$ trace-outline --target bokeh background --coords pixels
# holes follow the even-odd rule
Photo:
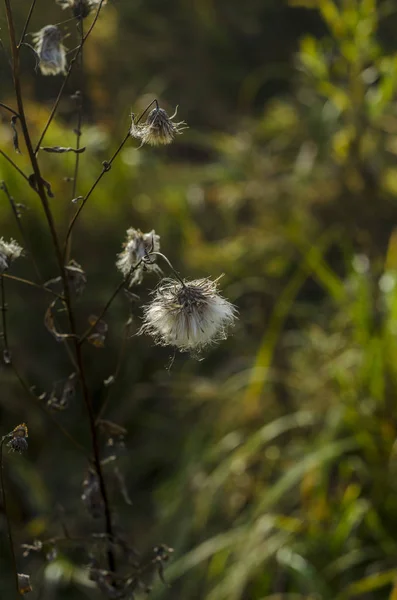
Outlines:
[[[88,202],[73,236],[72,257],[84,268],[89,282],[78,303],[79,325],[83,331],[91,314],[97,314],[121,279],[114,265],[129,226],[160,233],[162,250],[186,278],[221,275],[223,293],[239,308],[239,320],[231,336],[199,359],[154,346],[149,338],[137,336],[143,305],[158,280],[150,274],[136,290],[137,300],[120,295],[107,314],[108,332],[104,348],[84,347],[89,380],[96,412],[107,401],[104,417],[126,429],[124,448],[115,439],[117,460],[106,468],[116,528],[143,558],[156,544],[165,543],[175,550],[164,574],[169,586],[154,577],[151,598],[158,600],[397,600],[397,557],[397,1],[364,0],[113,0],[108,3],[83,53],[83,73],[76,67],[44,144],[75,146],[76,108],[71,96],[79,88],[84,95],[83,146],[77,191],[84,195],[130,126],[130,112],[140,112],[155,96],[170,114],[178,104],[178,116],[191,127],[171,146],[155,149],[129,141]],[[66,411],[49,411],[45,403],[53,390],[57,394],[72,371],[65,346],[56,342],[42,323],[50,299],[42,291],[6,281],[9,341],[15,365],[27,384],[23,387],[8,364],[1,367],[0,422],[3,435],[23,420],[29,425],[29,452],[23,456],[5,454],[5,479],[20,572],[30,573],[34,589],[31,599],[75,600],[100,598],[87,576],[85,543],[49,543],[43,552],[24,557],[19,545],[52,538],[87,537],[101,529],[80,500],[87,459],[60,431],[54,420],[90,452],[88,424],[79,389]],[[20,207],[21,220],[44,281],[59,275],[39,201],[15,170],[0,155],[0,176]],[[44,77],[35,71],[35,56],[26,46],[22,53],[23,90],[33,138],[39,137],[63,77]],[[43,171],[56,196],[50,201],[62,236],[73,211],[71,178],[75,159],[73,155],[40,155]],[[79,43],[75,22],[52,1],[38,0],[29,31],[60,21],[69,51]],[[1,100],[15,107],[9,66],[5,10],[0,8],[0,35],[4,48],[0,55]],[[11,564],[4,517],[1,521],[0,598],[13,598]],[[29,174],[26,152],[14,154],[8,113],[1,112],[0,146]],[[1,235],[22,240],[5,193],[0,191]],[[36,280],[29,252],[13,266],[12,274]],[[25,0],[12,0],[19,32],[28,8]],[[102,436],[104,455],[115,451]],[[107,387],[103,382],[116,372],[115,384]]]

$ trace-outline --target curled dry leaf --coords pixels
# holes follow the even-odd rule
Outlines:
[[[78,154],[85,152],[86,148],[87,147],[76,148],[68,147],[54,146],[52,147],[40,147],[40,150],[50,153],[58,153],[56,154],[71,152]]]
[[[75,337],[71,334],[66,334],[58,332],[55,326],[53,311],[56,305],[57,299],[53,300],[45,313],[44,322],[45,326],[49,332],[53,335],[57,342],[62,342],[68,338]]]

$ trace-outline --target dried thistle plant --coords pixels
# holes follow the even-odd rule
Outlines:
[[[113,499],[108,488],[114,483],[127,506],[134,508],[127,489],[127,480],[117,462],[121,453],[128,452],[127,430],[121,425],[102,418],[109,398],[105,399],[97,412],[92,398],[95,388],[87,374],[87,359],[82,347],[88,343],[92,352],[106,351],[107,337],[111,330],[105,315],[114,300],[123,290],[130,301],[130,309],[125,327],[128,338],[138,298],[128,288],[141,283],[145,272],[151,272],[162,278],[162,272],[157,262],[159,255],[169,262],[160,252],[160,236],[153,230],[146,233],[132,227],[128,229],[122,251],[117,255],[116,266],[122,276],[121,281],[101,310],[83,315],[78,314],[82,294],[89,284],[86,273],[78,262],[72,259],[72,234],[76,223],[102,178],[111,171],[112,164],[126,144],[136,137],[141,145],[163,146],[171,143],[186,127],[185,121],[175,122],[176,112],[170,117],[154,99],[140,116],[132,119],[132,125],[126,124],[126,133],[111,158],[103,163],[99,174],[85,195],[79,195],[79,161],[85,149],[81,144],[84,104],[84,94],[78,90],[71,97],[75,100],[76,122],[74,147],[59,145],[45,146],[43,141],[56,113],[72,69],[80,67],[80,78],[84,79],[83,47],[95,25],[106,0],[55,0],[61,9],[71,9],[77,28],[78,46],[73,52],[68,70],[62,30],[56,25],[47,25],[33,35],[34,48],[38,56],[40,72],[44,75],[66,74],[60,91],[38,140],[34,146],[25,113],[14,21],[10,0],[5,0],[6,13],[10,36],[17,111],[1,102],[0,107],[12,113],[14,151],[19,150],[18,137],[19,126],[22,133],[30,165],[29,176],[6,154],[2,153],[40,201],[51,238],[58,269],[53,278],[44,282],[22,225],[22,218],[5,183],[0,186],[10,202],[26,252],[35,269],[35,280],[24,279],[6,274],[12,263],[24,253],[21,245],[13,240],[0,239],[0,297],[3,329],[2,336],[4,366],[11,365],[19,381],[52,420],[59,432],[83,454],[87,463],[81,476],[82,486],[80,500],[86,509],[86,518],[95,519],[95,532],[89,535],[85,545],[78,536],[76,546],[87,553],[90,577],[105,597],[132,599],[136,593],[147,590],[146,575],[156,573],[164,583],[164,567],[173,549],[163,544],[155,547],[148,562],[138,559],[135,550],[117,531]],[[157,343],[196,353],[224,337],[236,318],[236,308],[219,293],[218,280],[204,279],[189,281],[180,279],[175,272],[176,279],[163,279],[153,293],[153,299],[144,309],[144,320],[139,332],[151,335]],[[27,384],[12,361],[8,336],[6,284],[10,279],[40,290],[51,298],[46,305],[43,328],[47,328],[58,347],[63,346],[71,363],[66,373],[58,374],[44,393],[36,394],[35,387]],[[42,176],[42,164],[49,153],[60,157],[69,152],[75,153],[75,159],[69,200],[74,212],[62,240],[49,198],[53,197],[51,184]],[[0,440],[0,477],[17,595],[22,595],[31,591],[30,576],[19,572],[8,515],[3,476],[3,447],[20,454],[28,449],[28,427],[22,422]],[[85,408],[90,441],[81,445],[58,418],[80,400]],[[24,557],[32,552],[45,554],[45,560],[53,560],[63,542],[70,544],[73,540],[67,534],[22,545]],[[109,387],[117,379],[122,353],[112,374],[95,373],[100,384]],[[21,39],[23,43],[36,2],[32,1]],[[82,20],[92,14],[91,26],[85,31]],[[41,149],[40,163],[37,157]]]

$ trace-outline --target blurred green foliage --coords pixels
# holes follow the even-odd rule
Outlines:
[[[119,460],[133,505],[126,505],[115,485],[113,491],[116,525],[143,555],[155,543],[166,542],[176,550],[165,576],[171,587],[156,581],[151,598],[202,600],[397,600],[397,409],[397,166],[397,57],[390,32],[397,4],[372,0],[291,0],[290,4],[252,0],[247,3],[175,0],[168,11],[160,1],[109,4],[84,55],[86,108],[79,193],[85,192],[129,125],[129,109],[137,111],[156,95],[178,110],[191,127],[170,149],[137,148],[132,140],[89,201],[74,235],[72,256],[87,270],[88,286],[78,305],[83,328],[89,315],[98,312],[119,281],[114,263],[129,225],[161,234],[162,250],[186,278],[223,274],[223,292],[239,307],[240,319],[232,337],[206,354],[201,361],[178,355],[169,369],[170,353],[135,335],[140,323],[140,306],[157,280],[148,277],[137,291],[142,299],[131,307],[123,296],[110,308],[106,349],[86,348],[90,384],[97,409],[107,393],[102,381],[114,372],[120,348],[123,355],[119,376],[111,389],[106,417],[127,428],[126,450]],[[4,433],[22,420],[30,426],[30,449],[27,458],[7,456],[7,484],[12,496],[12,518],[18,544],[62,534],[62,522],[72,534],[87,526],[80,496],[86,461],[22,389],[11,370],[2,367],[1,424]],[[71,374],[67,354],[42,327],[46,302],[42,292],[7,283],[11,347],[17,367],[37,389],[50,391],[54,383]],[[37,598],[97,598],[81,568],[82,550],[59,546],[57,558],[46,565],[39,557],[19,558],[22,570],[31,572]],[[46,280],[57,275],[50,242],[36,198],[4,160],[0,171],[16,201],[26,204],[22,219]],[[52,204],[60,232],[65,230],[72,211],[70,176],[74,157],[45,156],[44,171],[56,192]],[[32,128],[39,133],[59,84],[33,74],[33,58],[27,54],[25,68]],[[66,98],[45,143],[74,145],[72,105]],[[85,414],[78,395],[68,411],[53,416],[84,445],[88,444]],[[2,234],[19,238],[4,194],[0,207]],[[8,598],[8,553],[5,541],[1,553],[0,591]],[[12,153],[7,115],[0,129],[1,147]],[[16,275],[33,277],[29,258],[15,267]],[[125,342],[123,330],[131,309],[135,323]],[[36,11],[33,29],[42,26],[42,12]],[[26,3],[15,2],[21,23]],[[59,20],[59,11],[50,5],[51,18]],[[11,86],[5,84],[7,100],[12,103]],[[79,83],[77,72],[68,92]],[[25,155],[17,163],[26,168]]]

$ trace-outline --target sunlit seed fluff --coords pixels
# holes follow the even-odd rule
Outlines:
[[[155,262],[155,256],[144,262],[139,263],[143,258],[147,257],[149,252],[158,252],[160,249],[160,236],[156,234],[154,230],[147,233],[142,233],[139,229],[129,228],[127,231],[127,237],[126,241],[123,245],[123,251],[118,255],[118,259],[116,265],[125,278],[129,277],[129,285],[141,283],[143,276],[145,270],[161,273],[161,270]]]
[[[23,253],[23,249],[15,240],[11,239],[7,242],[2,238],[0,238],[0,273],[2,273],[8,269],[13,261],[20,257]]]
[[[101,5],[101,0],[56,0],[57,4],[59,4],[62,9],[66,9],[71,8],[74,16],[77,18],[85,18],[93,11],[105,5],[107,0],[103,0]]]
[[[200,351],[207,345],[226,338],[228,327],[232,325],[236,317],[236,308],[218,293],[218,279],[214,281],[206,278],[197,280],[181,282],[176,280],[168,279],[162,280],[154,293],[154,297],[151,303],[144,307],[144,321],[139,333],[149,333],[158,344],[173,346],[183,351]]]
[[[145,123],[143,124],[135,124],[133,120],[130,132],[131,136],[141,140],[142,144],[148,144],[154,146],[171,144],[177,134],[181,134],[182,131],[187,128],[185,121],[175,122],[172,119],[177,115],[177,109],[171,117],[169,117],[164,109],[158,108],[154,108],[149,114]]]
[[[49,75],[66,74],[66,53],[65,48],[62,43],[62,34],[58,27],[53,25],[48,25],[35,34],[33,36],[33,40],[38,57],[40,70],[43,75]]]

